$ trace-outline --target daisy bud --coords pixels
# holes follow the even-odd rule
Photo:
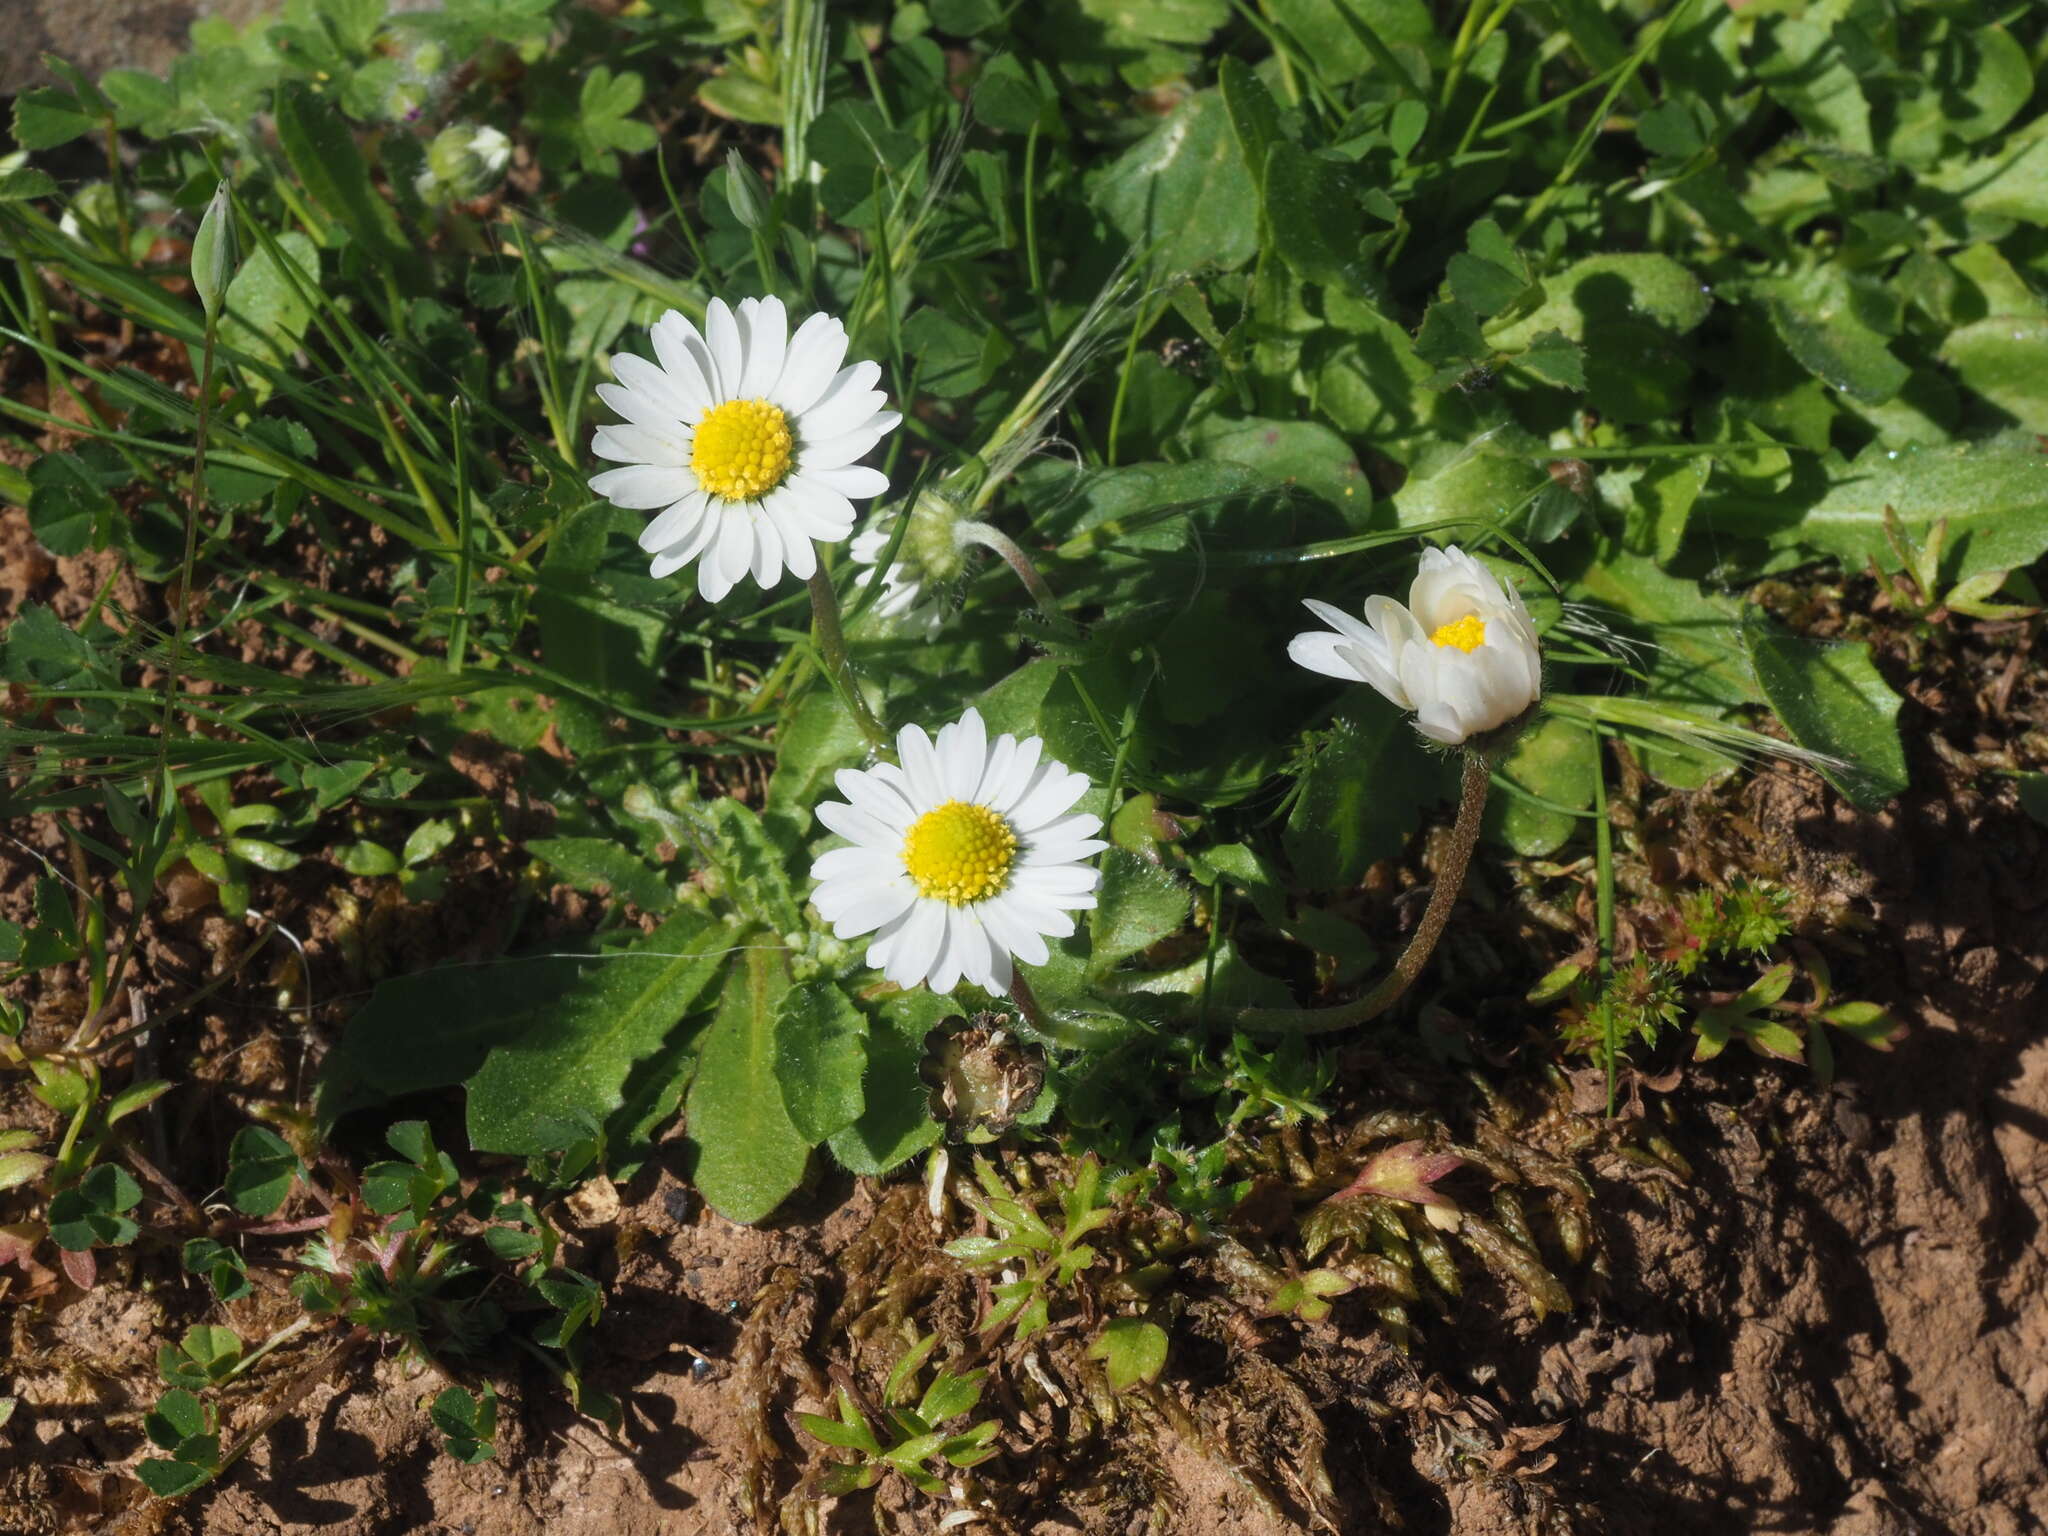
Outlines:
[[[442,130],[428,145],[425,169],[416,180],[416,189],[422,197],[443,201],[459,201],[479,197],[497,188],[511,159],[512,144],[505,134],[493,127],[457,123]]]
[[[209,320],[218,316],[232,271],[233,237],[228,180],[222,179],[202,218],[191,249],[190,273],[193,284]]]
[[[1331,605],[1311,599],[1304,604],[1332,629],[1299,633],[1289,643],[1289,656],[1304,668],[1343,680],[1367,683],[1399,707],[1414,712],[1421,734],[1452,747],[1520,720],[1541,697],[1540,653],[1533,622],[1518,592],[1504,587],[1491,571],[1457,547],[1425,550],[1406,605],[1380,594],[1365,600],[1364,624]]]

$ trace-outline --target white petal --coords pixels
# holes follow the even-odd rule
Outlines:
[[[737,579],[724,573],[716,558],[716,548],[714,546],[704,551],[698,566],[698,593],[707,601],[715,604],[721,602],[729,594]],[[661,574],[661,559],[656,559],[655,570],[657,575]]]
[[[805,480],[843,498],[871,498],[888,492],[890,482],[883,472],[870,466],[852,465],[830,468],[812,468],[806,463],[800,472]]]
[[[716,567],[719,577],[728,590],[744,576],[753,564],[755,536],[752,520],[742,505],[728,504],[724,509],[719,536],[706,555],[707,563]]]
[[[762,511],[773,523],[781,535],[786,549],[793,551],[800,547],[804,553],[790,557],[791,570],[799,577],[807,579],[816,565],[812,543],[836,543],[845,537],[846,528],[806,490],[794,490],[786,483],[767,495],[761,503]]]
[[[979,906],[978,911],[991,938],[999,946],[1027,964],[1044,965],[1049,957],[1049,950],[1039,932],[1024,919],[1015,904],[1000,896]]]
[[[1296,634],[1288,643],[1287,652],[1291,660],[1305,669],[1346,682],[1358,682],[1364,680],[1347,656],[1357,654],[1356,648],[1342,636],[1328,631],[1310,631]],[[1405,706],[1405,698],[1394,701]]]
[[[612,370],[617,379],[635,393],[669,415],[677,424],[692,423],[701,414],[702,404],[680,388],[667,372],[657,365],[632,353],[621,353],[612,357]]]
[[[620,462],[688,467],[691,445],[688,435],[679,430],[667,431],[626,423],[615,423],[598,428],[593,436],[592,451],[601,457]]]
[[[1012,888],[1021,894],[1051,901],[1059,905],[1069,905],[1063,898],[1094,891],[1099,881],[1099,873],[1091,867],[1076,865],[1058,865],[1043,868],[1024,866],[1017,867],[1012,880]]]
[[[641,510],[665,507],[689,495],[698,488],[695,478],[688,470],[659,465],[633,464],[601,472],[590,479],[591,491],[622,508]]]
[[[1091,813],[1079,813],[1046,824],[1034,830],[1031,845],[1036,848],[1093,837],[1102,828],[1101,818]]]
[[[778,490],[778,494],[789,498],[800,526],[814,539],[835,543],[848,538],[857,516],[850,502],[837,490],[821,484],[800,471],[791,475]]]
[[[1034,843],[1020,861],[1020,867],[1047,867],[1055,865],[1079,863],[1110,846],[1099,838],[1043,845]]]
[[[863,809],[851,804],[827,800],[817,806],[817,819],[829,829],[852,842],[867,848],[893,851],[901,847],[902,832],[887,825]]]
[[[783,569],[782,540],[778,529],[755,505],[748,508],[750,529],[754,543],[750,565],[757,584],[765,590],[774,586],[780,579]]]
[[[1051,939],[1063,939],[1076,933],[1076,923],[1059,905],[1013,890],[1004,893],[998,900],[1017,923]],[[1091,896],[1086,904],[1093,905]]]
[[[781,377],[769,393],[770,400],[792,416],[800,416],[819,401],[838,373],[849,341],[842,322],[823,313],[813,313],[798,328],[788,345]]]
[[[834,783],[847,801],[887,827],[899,841],[916,814],[897,788],[871,770],[842,769],[835,772]]]
[[[1020,832],[1031,834],[1069,809],[1090,789],[1090,783],[1086,775],[1068,770],[1062,764],[1048,763],[1039,779],[1010,812],[1011,819]]]
[[[662,550],[651,564],[651,572],[658,580],[698,559],[716,535],[721,525],[716,505],[707,501],[705,514],[685,539]]]
[[[947,800],[971,800],[977,790],[986,765],[987,753],[985,726],[977,710],[970,707],[958,721],[941,729],[936,746],[942,792]]]
[[[849,845],[828,850],[813,862],[810,873],[814,880],[834,884],[850,879],[858,884],[903,874],[900,857],[894,849]]]
[[[806,470],[813,473],[847,466],[862,458],[874,448],[884,433],[870,427],[843,434],[831,439],[815,443],[806,442],[800,450],[799,459]]]
[[[1004,732],[988,751],[981,780],[970,798],[981,804],[988,804],[1007,775],[1017,749],[1017,742],[1013,735]]]
[[[899,760],[909,786],[908,801],[922,812],[936,807],[944,801],[943,780],[938,765],[934,746],[922,727],[912,724],[901,728],[897,742]]]
[[[895,939],[886,975],[899,986],[911,987],[927,980],[940,960],[945,941],[945,903],[933,901],[919,901],[912,905],[906,924]]]
[[[638,541],[642,549],[651,553],[671,548],[687,540],[709,514],[711,498],[707,492],[697,489],[662,511],[643,529]]]
[[[801,428],[806,441],[822,441],[855,429],[886,405],[886,397],[874,388],[882,373],[879,365],[869,360],[846,366],[837,373],[819,399],[802,413]]]
[[[619,384],[599,383],[595,388],[596,393],[605,404],[632,423],[660,432],[674,433],[692,424],[680,419],[674,411],[655,399]]]
[[[1331,604],[1315,599],[1304,599],[1302,604],[1323,621],[1333,630],[1351,642],[1363,644],[1374,642],[1374,631],[1365,623]]]
[[[951,958],[965,977],[986,990],[994,990],[992,944],[974,907],[955,908],[950,915],[949,930]]]
[[[721,400],[741,398],[739,386],[744,374],[744,356],[737,320],[723,299],[713,298],[708,305],[705,332],[714,365],[715,377],[712,382],[715,396]]]
[[[662,367],[680,393],[697,404],[699,414],[717,401],[713,366],[708,345],[692,323],[677,310],[669,310],[651,327],[650,336]]]
[[[1014,755],[1001,784],[984,784],[983,801],[994,810],[1007,813],[1023,795],[1034,781],[1043,745],[1042,738],[1030,737],[1018,741]]]
[[[772,296],[764,299],[741,300],[737,317],[742,339],[743,373],[737,393],[743,399],[765,398],[782,373],[789,337],[786,311],[780,299]]]
[[[832,927],[836,936],[843,939],[874,931],[907,910],[916,897],[914,885],[899,873],[893,877],[861,883],[839,882],[831,886],[821,886],[813,895],[813,905]]]
[[[795,517],[778,493],[771,493],[762,504],[763,516],[773,528],[781,543],[783,559],[793,577],[807,581],[818,570],[814,545],[798,525]]]

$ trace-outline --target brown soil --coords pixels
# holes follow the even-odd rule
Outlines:
[[[1522,1135],[1591,1178],[1594,1257],[1571,1273],[1574,1313],[1539,1319],[1520,1292],[1475,1269],[1449,1318],[1420,1318],[1405,1353],[1365,1307],[1345,1300],[1320,1324],[1259,1316],[1210,1259],[1190,1264],[1167,1371],[1154,1391],[1110,1401],[1060,1323],[1031,1355],[1004,1349],[984,1409],[1004,1420],[1003,1450],[963,1491],[993,1501],[966,1529],[1046,1536],[1275,1536],[1294,1531],[1831,1533],[1835,1536],[2000,1536],[2048,1527],[2048,1039],[2037,1023],[2048,944],[2048,847],[1996,767],[2032,767],[2048,693],[2027,633],[1988,635],[1923,656],[1909,630],[1875,631],[1887,670],[1916,679],[1904,724],[1917,788],[1884,814],[1860,815],[1805,770],[1768,769],[1740,788],[1677,797],[1638,787],[1635,826],[1665,829],[1697,876],[1749,869],[1785,883],[1825,935],[1840,990],[1891,1005],[1912,1027],[1888,1055],[1845,1046],[1838,1081],[1738,1054],[1650,1085],[1640,1118],[1604,1127],[1584,1080],[1571,1113],[1533,1051],[1490,1069]],[[620,1440],[573,1414],[550,1380],[501,1361],[498,1456],[467,1468],[442,1455],[424,1409],[443,1379],[376,1356],[311,1389],[218,1488],[174,1509],[145,1500],[119,1472],[147,1453],[139,1419],[155,1398],[154,1349],[194,1321],[226,1321],[254,1340],[298,1315],[273,1292],[220,1308],[166,1256],[109,1255],[91,1292],[50,1277],[47,1296],[10,1306],[9,1393],[21,1404],[0,1436],[0,1530],[587,1536],[750,1531],[931,1532],[951,1507],[892,1485],[832,1501],[815,1492],[820,1453],[792,1416],[824,1409],[835,1379],[872,1393],[901,1341],[902,1316],[965,1342],[983,1298],[976,1282],[939,1262],[921,1187],[830,1179],[758,1229],[730,1225],[695,1200],[673,1146],[614,1202],[606,1188],[578,1192],[555,1213],[608,1293],[592,1378],[626,1409]],[[277,1007],[279,975],[255,969],[219,994],[160,1070],[204,1079],[162,1102],[174,1174],[211,1166],[251,1104],[300,1098],[307,1061],[375,975],[500,946],[511,876],[481,849],[456,865],[461,900],[401,913],[385,887],[305,865],[262,897],[305,937],[323,1008],[313,1024]],[[138,981],[152,1007],[169,1006],[252,937],[198,900],[154,918]],[[1472,1137],[1486,1099],[1450,1078],[1409,1081],[1362,1046],[1345,1065],[1351,1123],[1389,1105],[1430,1104]],[[251,1422],[331,1345],[301,1339],[225,1404],[229,1431]],[[65,582],[15,541],[6,564],[12,602]],[[1653,1129],[1678,1149],[1693,1177],[1645,1165],[1640,1138]],[[14,912],[33,867],[11,849],[0,902]],[[40,1111],[11,1093],[0,1121],[26,1124]],[[547,922],[573,928],[585,915],[573,902]]]

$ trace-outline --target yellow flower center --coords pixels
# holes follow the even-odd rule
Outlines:
[[[785,412],[763,399],[743,399],[722,403],[705,414],[695,430],[690,467],[702,488],[727,501],[751,501],[780,484],[789,470],[794,443]]]
[[[923,815],[909,828],[901,851],[905,866],[922,896],[959,906],[981,901],[998,893],[1004,887],[1016,857],[1018,838],[1003,817],[983,806],[952,800]]]
[[[1486,641],[1486,627],[1484,621],[1476,614],[1470,614],[1437,628],[1430,637],[1437,647],[1454,647],[1468,654]]]

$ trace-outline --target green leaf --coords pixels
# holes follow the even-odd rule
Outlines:
[[[582,960],[574,980],[519,1036],[495,1047],[468,1083],[467,1127],[474,1150],[530,1155],[561,1147],[582,1125],[602,1123],[622,1103],[633,1064],[654,1054],[687,1013],[701,1004],[726,966],[736,935],[717,920],[692,912],[671,919],[634,949]]]
[[[299,1161],[285,1140],[261,1126],[244,1126],[231,1143],[225,1188],[231,1203],[244,1214],[270,1217],[282,1206],[300,1169]]]
[[[1163,272],[1184,271],[1212,265],[1228,268],[1241,265],[1256,252],[1256,189],[1239,153],[1221,92],[1209,89],[1190,96],[1148,135],[1095,177],[1090,199],[1112,227]]]
[[[1487,835],[1504,843],[1521,857],[1545,857],[1556,851],[1580,828],[1581,818],[1571,813],[1584,811],[1593,801],[1593,776],[1601,768],[1594,735],[1578,723],[1550,716],[1522,735],[1500,765],[1497,773],[1525,794],[1497,793],[1488,802],[1484,824]]]
[[[808,818],[816,803],[833,795],[832,778],[838,769],[860,765],[866,748],[854,720],[829,689],[809,692],[778,731],[776,762],[768,791],[769,808]]]
[[[1766,303],[1776,330],[1795,359],[1821,380],[1866,404],[1880,404],[1895,397],[1910,377],[1910,369],[1890,352],[1885,338],[1870,326],[1859,309],[1854,280],[1838,263],[1829,263],[1768,286]]]
[[[401,858],[404,866],[411,867],[425,864],[452,844],[456,840],[457,832],[452,820],[437,818],[420,823],[409,834],[401,852]]]
[[[67,91],[49,87],[40,87],[20,92],[14,101],[13,135],[20,148],[31,151],[49,149],[68,142],[92,130],[94,119],[77,97]]]
[[[1952,368],[1961,383],[2012,416],[2030,432],[2048,432],[2048,371],[2040,366],[2048,350],[2048,316],[2030,315],[1997,315],[1954,329],[1941,344],[1940,358]]]
[[[494,1456],[493,1438],[497,1420],[497,1399],[494,1391],[487,1386],[481,1400],[462,1388],[451,1386],[437,1395],[429,1409],[430,1420],[443,1437],[443,1448],[449,1455],[466,1464],[477,1464]]]
[[[1414,729],[1389,706],[1362,698],[1347,705],[1335,723],[1334,734],[1309,763],[1283,835],[1283,844],[1300,883],[1310,890],[1346,889],[1360,884],[1372,862],[1397,854],[1423,822],[1425,809],[1445,794],[1449,770],[1431,758]]]
[[[146,1107],[171,1089],[174,1085],[166,1080],[148,1080],[133,1084],[114,1097],[106,1110],[106,1123],[110,1126],[122,1119]]]
[[[568,883],[580,890],[602,893],[607,891],[626,898],[646,912],[661,913],[674,905],[674,895],[661,875],[645,866],[626,846],[605,837],[533,839],[525,843],[529,853],[549,864]]]
[[[921,1400],[917,1412],[919,1418],[929,1425],[937,1426],[971,1411],[980,1399],[986,1372],[980,1369],[958,1374],[942,1369],[936,1375]]]
[[[1692,272],[1667,256],[1647,252],[1588,256],[1542,281],[1546,299],[1535,310],[1488,336],[1492,344],[1501,350],[1520,351],[1553,329],[1572,341],[1583,342],[1604,323],[1631,320],[1646,321],[1674,335],[1685,335],[1705,320],[1712,302],[1704,286]]]
[[[182,1389],[173,1389],[164,1393],[152,1410],[144,1416],[144,1428],[151,1441],[163,1449],[175,1452],[188,1440],[208,1432],[210,1420],[204,1405],[192,1392]]]
[[[745,911],[780,934],[797,931],[804,927],[800,904],[787,876],[793,850],[778,843],[778,837],[788,837],[791,820],[773,814],[762,816],[728,796],[714,802],[707,808],[715,836],[716,858],[735,886],[733,894]]]
[[[798,1413],[797,1418],[805,1432],[822,1443],[838,1448],[861,1450],[871,1455],[880,1455],[880,1448],[871,1430],[864,1424],[858,1427],[851,1427],[829,1417],[808,1413]]]
[[[1268,153],[1284,136],[1278,104],[1251,66],[1238,57],[1226,55],[1219,64],[1218,78],[1234,137],[1246,169],[1262,190]]]
[[[1101,854],[1102,883],[1091,925],[1090,977],[1104,977],[1119,964],[1175,933],[1188,919],[1191,897],[1188,887],[1173,874],[1143,858],[1118,848]]]
[[[55,1161],[49,1156],[25,1150],[0,1151],[0,1191],[16,1188],[40,1177]]]
[[[836,983],[815,980],[792,987],[778,1005],[775,1022],[776,1073],[789,1120],[809,1143],[823,1142],[859,1120],[865,1106],[861,1082],[866,1066],[867,1021]]]
[[[299,80],[287,79],[276,90],[275,115],[278,140],[291,166],[314,199],[346,229],[372,260],[409,268],[416,259],[390,207],[371,185],[367,161],[337,106]]]
[[[159,1498],[176,1498],[191,1493],[212,1480],[214,1473],[209,1467],[182,1460],[150,1458],[137,1463],[136,1476],[152,1494]]]
[[[686,1109],[690,1141],[696,1152],[694,1180],[707,1202],[732,1221],[753,1222],[767,1217],[802,1179],[811,1145],[787,1114],[776,1069],[776,1022],[779,1005],[788,985],[779,954],[755,946],[745,951],[743,964],[724,988],[718,1013],[705,1037]]]
[[[1366,272],[1359,248],[1357,202],[1349,168],[1312,155],[1283,139],[1268,146],[1261,191],[1275,251],[1302,280],[1337,287],[1362,288]]]
[[[1088,1349],[1087,1357],[1103,1362],[1112,1392],[1123,1393],[1142,1383],[1148,1384],[1157,1380],[1165,1364],[1168,1348],[1167,1333],[1158,1325],[1140,1318],[1125,1317],[1111,1320]]]
[[[1558,330],[1552,329],[1538,334],[1515,360],[1517,365],[1549,383],[1575,391],[1582,391],[1587,387],[1583,349]]]
[[[277,234],[275,248],[267,244],[255,248],[226,285],[225,312],[220,324],[221,346],[266,362],[279,369],[286,368],[301,342],[313,315],[309,297],[321,291],[319,255],[311,239],[295,229]],[[250,375],[249,384],[259,400],[269,397],[270,380],[259,373]]]
[[[1861,809],[1876,810],[1905,790],[1910,780],[1896,721],[1901,701],[1877,671],[1864,643],[1824,645],[1784,633],[1759,622],[1745,626],[1744,634],[1756,676],[1767,700],[1797,743],[1840,760],[1839,765],[1822,765],[1821,772]]]
[[[2048,551],[2048,457],[2030,439],[1945,447],[1886,449],[1874,445],[1834,476],[1819,501],[1799,506],[1717,497],[1712,504],[1719,533],[1765,536],[1774,547],[1803,549],[1837,557],[1856,568],[1873,558],[1887,566],[1893,561],[1882,525],[1887,507],[1894,510],[1906,535],[1923,547],[1936,519],[1947,518],[1946,575],[1956,582],[1985,571],[2023,568]]]
[[[927,1033],[956,1010],[950,999],[921,990],[887,996],[876,1008],[876,1020],[867,1037],[862,1112],[854,1122],[829,1139],[832,1155],[852,1173],[882,1175],[938,1140],[943,1129],[929,1114],[929,1091],[918,1075]]]
[[[45,172],[28,166],[19,166],[0,174],[0,203],[12,202],[54,196],[60,191],[57,182]]]
[[[81,453],[59,452],[41,455],[28,470],[30,526],[38,541],[54,555],[76,556],[105,541],[121,513],[111,490],[127,483],[131,477],[119,460],[95,445]]]
[[[402,866],[398,855],[390,849],[380,844],[367,841],[356,841],[337,845],[329,850],[328,857],[347,873],[368,878],[384,877],[397,873]]]

